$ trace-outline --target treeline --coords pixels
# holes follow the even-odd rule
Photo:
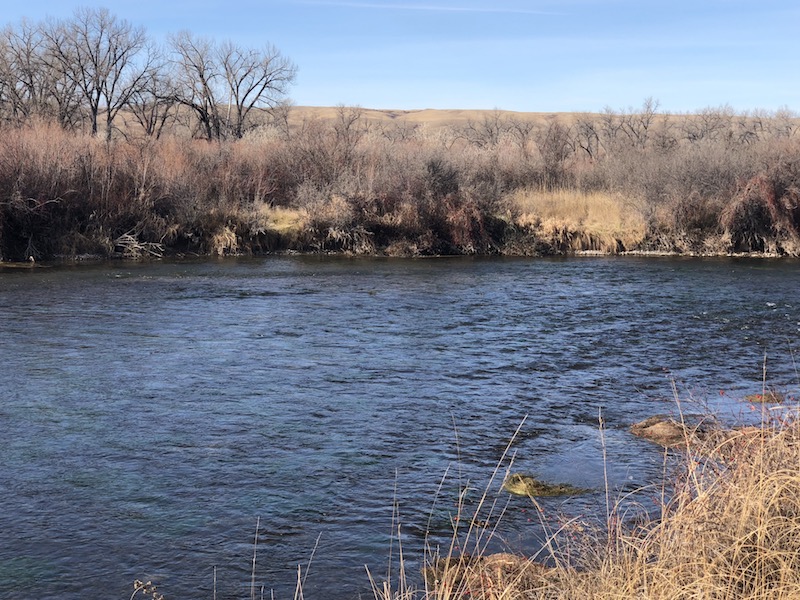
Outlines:
[[[485,253],[528,254],[646,250],[688,253],[764,252],[800,256],[800,122],[790,111],[737,113],[724,106],[689,115],[665,115],[651,99],[634,109],[589,114],[538,116],[489,110],[460,125],[417,124],[407,116],[378,120],[360,108],[342,107],[315,117],[298,117],[285,101],[296,68],[274,48],[255,51],[179,33],[161,50],[142,31],[103,10],[81,10],[70,20],[6,27],[0,45],[0,255],[7,260],[88,254],[140,256],[167,253],[228,254],[287,250],[402,255]]]
[[[270,44],[260,50],[198,37],[184,31],[171,35],[166,45],[158,44],[148,36],[145,30],[113,15],[106,9],[77,9],[72,18],[6,26],[0,34],[0,118],[7,125],[20,125],[40,121],[51,122],[68,131],[89,131],[94,135],[103,129],[106,140],[111,140],[115,132],[129,130],[131,121],[147,136],[159,137],[167,127],[182,123],[192,128],[193,134],[209,139],[241,138],[253,125],[253,109],[276,106],[285,101],[287,89],[295,77],[296,67]],[[119,126],[123,111],[127,113],[126,126]],[[180,108],[189,113],[190,120],[180,114]]]

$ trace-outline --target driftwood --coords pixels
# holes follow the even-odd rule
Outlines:
[[[162,258],[164,251],[164,245],[159,243],[147,242],[142,242],[134,235],[135,231],[130,231],[119,236],[113,241],[115,252],[126,258],[141,258],[146,256],[158,258]]]

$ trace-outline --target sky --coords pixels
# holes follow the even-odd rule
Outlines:
[[[727,106],[737,111],[800,109],[800,4],[793,0],[281,0],[137,0],[105,4],[71,3],[61,0],[28,0],[3,8],[4,24],[70,15],[77,6],[103,6],[119,17],[144,27],[154,39],[164,41],[170,33],[186,30],[198,35],[255,47],[272,44],[298,66],[298,75],[289,95],[296,106],[351,106],[381,109],[494,109],[541,112],[624,110],[641,106],[646,98],[657,100],[662,111],[680,113]]]

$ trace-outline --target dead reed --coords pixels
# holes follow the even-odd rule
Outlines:
[[[453,540],[481,540],[471,546],[451,544],[444,555],[432,553],[427,561],[424,589],[374,585],[375,599],[498,600],[524,599],[563,600],[579,598],[602,600],[636,598],[657,600],[692,599],[732,600],[757,599],[784,600],[800,597],[800,429],[796,409],[782,409],[780,418],[771,418],[761,426],[707,431],[702,439],[686,437],[678,467],[660,493],[661,503],[658,513],[625,519],[629,504],[609,501],[606,526],[598,528],[572,521],[552,531],[538,556],[532,559],[510,554],[491,554],[485,551],[492,529],[454,533]],[[480,503],[488,502],[492,494],[485,494]],[[468,514],[461,521],[473,523]]]

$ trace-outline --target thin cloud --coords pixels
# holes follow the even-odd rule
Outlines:
[[[446,6],[426,4],[415,4],[355,2],[340,1],[336,0],[329,2],[322,0],[301,0],[300,4],[335,7],[375,9],[411,11],[442,12],[479,13],[510,14],[547,15],[559,15],[564,13],[537,10],[495,7]]]

